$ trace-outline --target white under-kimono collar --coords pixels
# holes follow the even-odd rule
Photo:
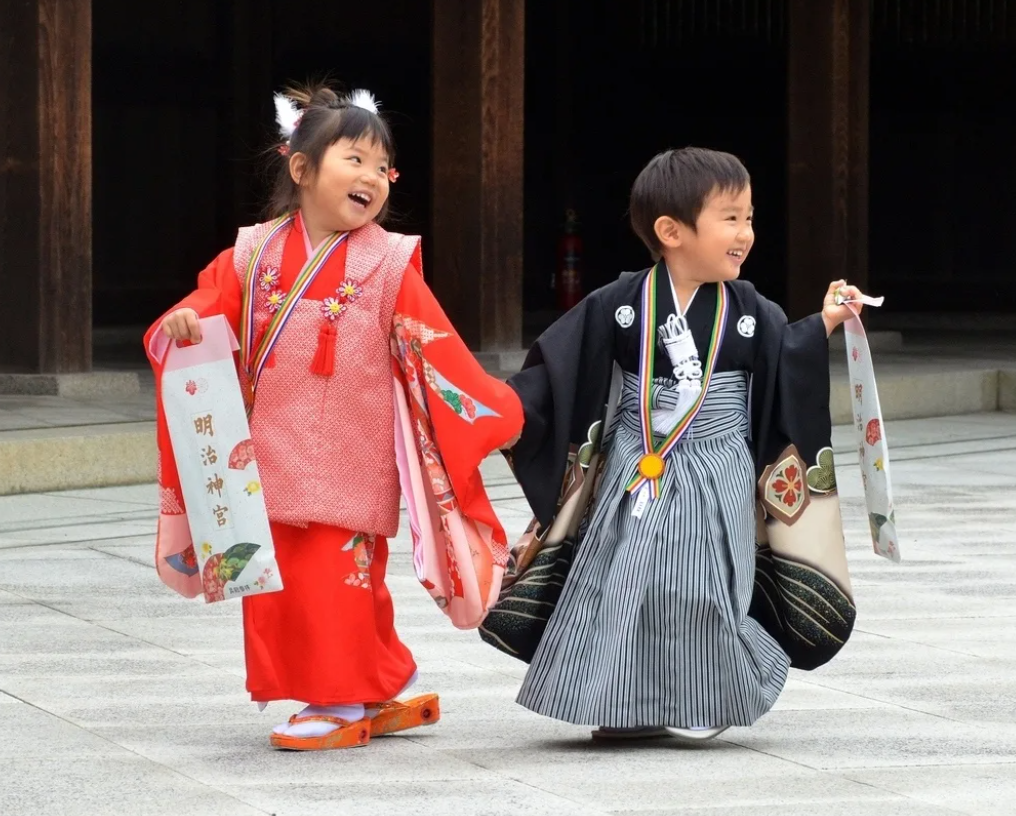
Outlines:
[[[682,311],[673,278],[665,264],[664,266],[667,272],[667,276],[670,287],[675,308],[675,314],[680,317],[686,316],[698,292],[700,287],[696,288],[688,302],[687,307]]]

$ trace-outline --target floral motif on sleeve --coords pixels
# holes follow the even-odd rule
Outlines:
[[[403,315],[396,315],[394,323],[393,353],[400,362],[407,380],[411,385],[418,384],[421,370],[428,388],[461,418],[472,424],[482,417],[498,417],[497,413],[456,386],[426,359],[423,348],[430,343],[448,337],[447,333],[437,331],[416,320]],[[426,411],[425,397],[422,403]]]
[[[775,463],[766,468],[760,480],[761,501],[768,515],[782,521],[788,525],[794,524],[806,507],[810,504],[811,496],[806,474],[807,470],[802,459],[795,446],[791,445],[786,448]]]

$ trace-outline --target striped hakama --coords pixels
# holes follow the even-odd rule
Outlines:
[[[738,371],[714,374],[701,411],[667,461],[659,498],[648,505],[641,519],[631,516],[634,498],[624,490],[642,455],[639,427],[638,378],[626,372],[618,417],[597,501],[560,598],[520,691],[518,702],[537,713],[576,724],[627,728],[644,726],[699,727],[751,725],[772,707],[786,682],[790,659],[773,639],[748,613],[754,582],[756,537],[754,462],[746,439],[749,427],[747,374]],[[653,409],[674,407],[678,396],[672,380],[658,380],[653,395]]]

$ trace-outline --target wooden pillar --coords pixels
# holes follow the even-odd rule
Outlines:
[[[466,342],[477,352],[518,351],[522,340],[523,117],[524,85],[524,0],[433,0],[433,162],[432,209],[433,227],[431,276],[437,296]]]
[[[0,0],[0,287],[4,300],[4,317],[0,322],[0,370],[34,373],[86,372],[91,369],[92,347],[91,27],[91,0]]]
[[[792,317],[799,317],[818,310],[828,282],[841,277],[864,289],[868,280],[868,194],[870,34],[870,0],[789,0],[788,75],[788,129],[789,203],[787,305]]]

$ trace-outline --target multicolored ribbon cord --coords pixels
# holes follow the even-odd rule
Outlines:
[[[647,498],[654,499],[659,496],[661,479],[666,467],[666,458],[679,442],[696,417],[704,402],[723,339],[729,307],[727,289],[722,282],[717,283],[716,309],[709,347],[703,373],[702,388],[698,397],[663,442],[657,445],[652,423],[652,391],[655,372],[657,307],[656,296],[656,282],[661,269],[658,263],[651,271],[643,284],[640,366],[640,421],[643,449],[637,472],[627,485],[628,492],[633,494],[644,488],[648,490]],[[640,498],[639,505],[644,506],[645,500]]]
[[[308,259],[284,301],[272,317],[260,341],[255,348],[254,340],[257,281],[257,273],[265,253],[272,240],[293,223],[297,214],[291,213],[278,219],[253,252],[246,271],[241,314],[240,361],[248,376],[250,383],[249,393],[245,395],[248,416],[252,413],[257,386],[266,363],[289,319],[303,295],[339,245],[347,238],[349,233],[335,233],[323,242],[316,252]]]

